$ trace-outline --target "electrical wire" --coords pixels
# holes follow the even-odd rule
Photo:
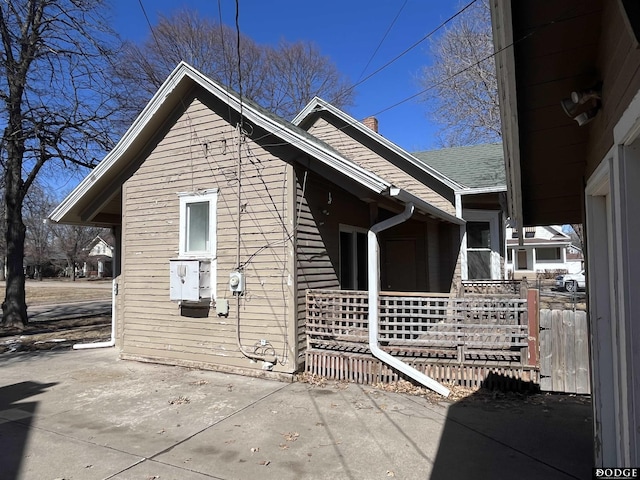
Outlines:
[[[235,15],[236,41],[237,59],[238,79],[239,107],[240,121],[239,119],[240,130],[242,130],[243,120],[243,105],[242,98],[243,94],[242,89],[242,79],[241,58],[241,54],[240,43],[241,37],[239,23],[239,0],[235,0],[235,8],[236,6]]]
[[[229,92],[232,81],[231,62],[227,54],[227,51],[224,40],[224,30],[222,20],[222,15],[221,0],[217,0],[218,8],[219,21],[220,33],[220,44],[222,51],[225,64],[229,66],[229,77],[226,83],[225,90],[227,94],[227,104],[228,122],[231,123],[231,108],[229,100],[230,96]]]
[[[575,9],[575,7],[564,12],[555,19],[547,23],[540,26],[536,29],[515,40],[511,43],[476,62],[458,71],[453,73],[443,80],[424,89],[374,113],[366,116],[375,116],[384,113],[405,103],[441,85],[446,83],[452,79],[483,62],[488,60],[496,56],[502,52],[516,45],[533,36],[540,31],[559,22],[567,20],[574,17],[564,18],[568,13]],[[253,140],[257,142],[269,136],[276,136],[279,131],[285,130],[286,126],[289,122],[284,121],[285,123],[272,132],[268,132],[260,137]],[[362,123],[355,119],[353,122],[345,122],[345,125],[341,127],[335,127],[339,130],[343,130]],[[462,12],[458,12],[456,15],[452,16],[449,20],[454,18]],[[375,71],[370,76],[376,73]]]
[[[366,71],[379,50],[392,29],[408,1],[409,0],[405,0],[403,4],[387,29],[382,38],[367,62],[365,66],[358,77],[357,81],[361,81],[360,80]]]
[[[440,24],[434,29],[399,54],[365,77],[339,93],[336,97],[340,97],[342,95],[351,91],[385,69],[408,53],[426,40],[473,5],[477,0],[472,0],[472,1]]]

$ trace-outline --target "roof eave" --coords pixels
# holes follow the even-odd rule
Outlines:
[[[67,218],[75,205],[90,192],[91,188],[113,168],[123,156],[165,103],[177,86],[186,81],[193,82],[219,98],[226,101],[235,111],[240,111],[241,100],[232,92],[228,91],[182,61],[172,72],[120,140],[116,145],[95,168],[53,211],[49,216],[50,220],[57,223],[78,223],[75,219]],[[314,144],[292,130],[282,126],[250,105],[243,104],[243,113],[245,118],[275,134],[304,152],[319,159],[335,170],[356,181],[374,193],[381,194],[390,188],[391,184],[380,177],[362,168],[319,144]]]
[[[419,211],[429,216],[457,225],[463,225],[466,223],[463,219],[450,214],[436,207],[414,195],[402,189],[394,187],[390,189],[388,193],[390,197],[396,198],[404,203],[413,203]]]
[[[507,185],[509,215],[518,227],[523,227],[522,195],[520,161],[519,136],[515,68],[515,61],[513,45],[513,31],[511,1],[490,0],[492,22],[493,38],[496,55],[496,68],[503,139],[503,144]],[[522,241],[521,235],[518,240]]]
[[[498,185],[500,186],[484,187],[465,188],[455,191],[456,194],[464,195],[481,194],[500,193],[507,192],[507,185]]]
[[[346,113],[318,97],[314,97],[292,121],[293,125],[303,126],[308,119],[314,114],[320,111],[327,111],[341,120],[362,134],[379,143],[392,152],[441,183],[453,191],[464,187],[435,169],[421,162],[408,152]]]

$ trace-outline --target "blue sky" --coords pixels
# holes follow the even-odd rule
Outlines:
[[[353,83],[375,71],[424,37],[468,2],[425,0],[326,0],[319,2],[280,0],[239,0],[239,21],[241,32],[259,43],[276,45],[282,37],[289,41],[305,40],[315,42],[323,54],[329,56],[336,64],[339,70]],[[347,113],[360,120],[370,115],[377,115],[380,133],[393,142],[410,151],[438,148],[434,133],[438,128],[429,121],[426,105],[414,99],[383,112],[387,108],[421,91],[418,80],[421,68],[430,63],[429,40],[425,40],[401,58],[357,87],[354,107],[347,108]],[[113,0],[113,26],[123,38],[139,42],[150,32],[138,0]],[[159,14],[167,16],[179,8],[188,7],[208,17],[219,19],[217,0],[141,0],[151,23],[154,25]],[[220,0],[223,24],[235,25],[235,0]],[[399,11],[398,18],[364,74],[364,69]]]

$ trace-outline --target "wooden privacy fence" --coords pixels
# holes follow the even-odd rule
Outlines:
[[[546,391],[585,394],[591,393],[590,384],[590,373],[587,316],[585,311],[540,309],[540,387],[542,391]]]
[[[475,378],[469,385],[478,387],[488,373],[497,373],[527,381],[532,380],[530,373],[537,369],[537,320],[529,324],[526,299],[519,298],[470,296],[461,298],[449,297],[439,294],[381,292],[379,306],[379,328],[378,343],[383,350],[410,363],[421,362],[440,365],[452,370],[454,377],[464,371]],[[328,290],[308,290],[307,295],[307,371],[334,376],[333,370],[344,367],[318,367],[317,363],[326,362],[328,357],[342,355],[336,365],[341,365],[348,360],[349,365],[353,365],[353,354],[370,354],[368,347],[368,292]],[[454,378],[441,378],[440,381],[454,381]]]

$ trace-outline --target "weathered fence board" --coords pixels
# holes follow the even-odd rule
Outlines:
[[[540,314],[540,387],[542,391],[547,391],[586,394],[590,393],[590,380],[587,319],[586,312],[569,310],[555,310],[541,309]]]

